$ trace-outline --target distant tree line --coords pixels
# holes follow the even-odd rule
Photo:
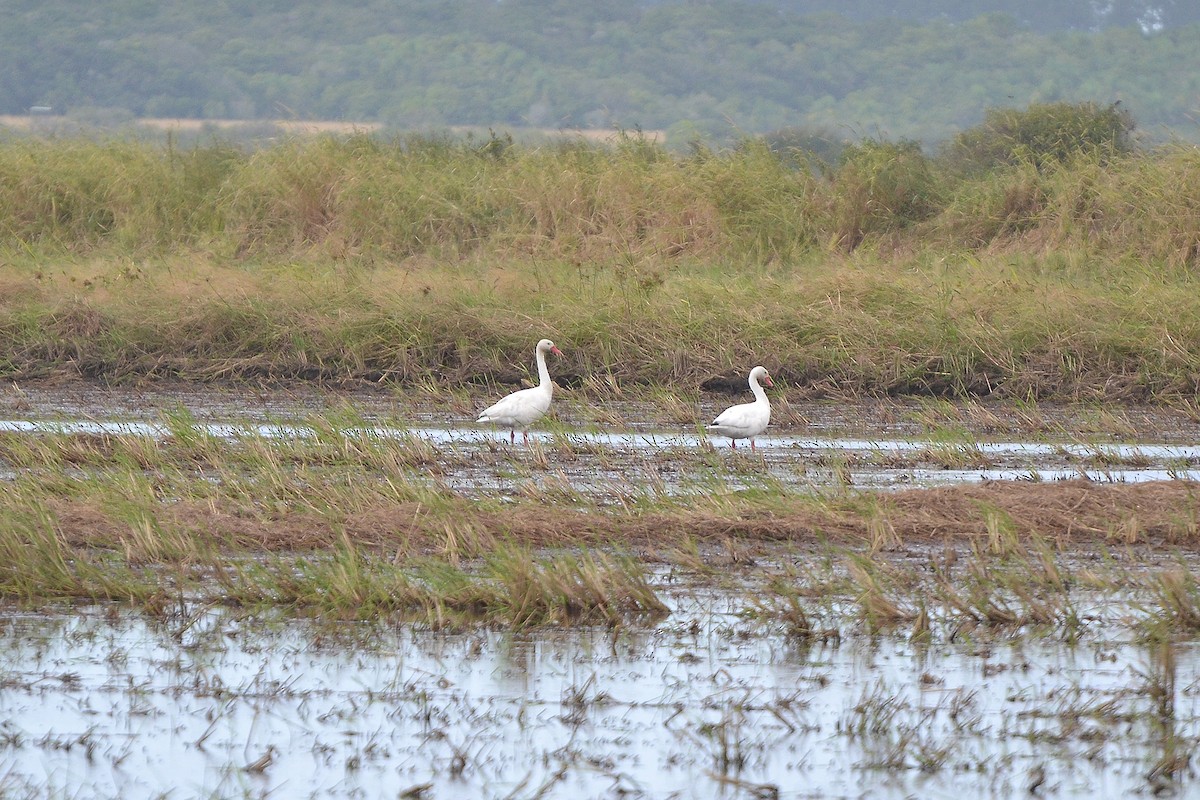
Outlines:
[[[861,0],[692,1],[611,0],[595,4],[550,0],[348,0],[334,4],[305,0],[234,0],[206,5],[174,0],[124,0],[120,3],[80,4],[57,0],[14,0],[0,30],[0,113],[20,114],[35,106],[107,123],[134,116],[257,119],[285,117],[374,121],[405,129],[468,125],[669,129],[676,139],[736,136],[801,127],[940,143],[980,122],[987,108],[1061,102],[1125,103],[1148,136],[1198,138],[1194,117],[1200,105],[1200,4],[1171,0],[1069,0],[1059,3],[910,0],[886,4]]]
[[[858,21],[888,17],[916,21],[950,20],[960,22],[991,14],[1003,14],[1034,30],[1045,32],[1067,30],[1098,30],[1110,27],[1136,27],[1150,33],[1200,22],[1200,4],[1185,0],[1061,0],[1052,3],[1041,0],[895,0],[889,3],[878,0],[760,0],[796,14],[837,13]]]

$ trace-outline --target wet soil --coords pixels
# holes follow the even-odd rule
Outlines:
[[[644,401],[597,401],[565,391],[528,448],[473,423],[489,395],[188,387],[109,389],[75,383],[10,386],[0,392],[0,418],[18,431],[106,429],[161,437],[161,417],[185,409],[202,425],[264,426],[255,435],[302,436],[304,418],[346,410],[385,435],[418,436],[434,455],[412,467],[416,476],[452,495],[475,527],[543,545],[633,544],[671,610],[665,619],[610,628],[432,630],[391,620],[357,623],[277,618],[203,605],[150,615],[107,604],[42,613],[0,608],[0,679],[7,716],[0,724],[0,792],[17,797],[301,796],[326,797],[741,797],[1184,796],[1197,778],[1189,756],[1200,742],[1195,636],[1150,641],[1140,620],[1156,606],[1132,594],[1147,571],[1194,569],[1200,486],[1192,476],[1200,430],[1188,409],[957,405],[909,400],[794,402],[776,395],[777,419],[753,453],[702,440],[695,424],[740,398],[707,394],[682,412]],[[382,503],[332,518],[298,509],[268,515],[221,503],[178,501],[160,507],[163,527],[267,550],[326,549],[345,536],[388,552],[446,533],[419,503]],[[1041,625],[991,624],[905,584],[901,576],[953,575],[945,587],[966,596],[973,569],[987,571],[988,542],[1003,552],[1009,537],[1044,536],[1063,570],[1061,615]],[[823,573],[822,564],[857,553],[909,570],[891,574],[904,622],[876,628],[867,592]],[[60,536],[71,545],[121,538],[130,527],[98,505],[63,496],[49,503]],[[621,502],[645,491],[698,502],[624,514]],[[798,634],[796,614],[774,583],[791,588],[817,635]],[[917,635],[917,603],[930,611],[932,636]],[[748,500],[730,510],[698,501],[714,495]]]
[[[11,384],[0,389],[0,417],[152,420],[183,406],[202,420],[267,421],[317,414],[350,405],[366,419],[406,419],[419,426],[472,427],[478,410],[512,387],[486,391],[473,387],[462,393],[442,393],[387,387],[322,388],[305,385],[262,387],[157,382],[144,387],[112,387],[76,380],[58,379]],[[1079,404],[1026,404],[974,401],[959,404],[919,398],[791,400],[783,393],[772,393],[773,415],[769,436],[887,439],[924,437],[939,428],[959,431],[979,439],[1019,438],[1200,444],[1200,407]],[[551,416],[569,427],[601,426],[636,431],[686,431],[714,417],[723,407],[750,399],[742,393],[708,393],[684,404],[695,416],[682,420],[675,403],[669,411],[646,400],[596,399],[581,392],[559,389]]]
[[[430,444],[431,456],[413,468],[417,479],[456,498],[517,499],[519,509],[471,511],[476,530],[516,535],[532,545],[583,545],[620,542],[651,549],[689,538],[743,548],[834,537],[865,539],[884,547],[910,541],[995,535],[996,525],[1053,539],[1059,546],[1097,540],[1170,546],[1192,541],[1200,527],[1200,426],[1189,408],[955,404],[914,399],[795,402],[776,392],[772,426],[753,451],[702,437],[697,426],[740,397],[707,394],[689,403],[594,398],[560,391],[552,418],[532,433],[529,447],[474,423],[474,416],[496,393],[400,392],[382,387],[347,390],[177,386],[114,388],[68,382],[13,385],[0,392],[0,425],[113,426],[159,436],[162,416],[184,409],[201,424],[247,426],[274,436],[302,435],[305,418],[346,411],[384,436],[415,436]],[[176,502],[162,508],[163,518],[175,526],[266,549],[326,547],[344,531],[360,542],[388,548],[443,540],[445,526],[418,503],[389,503],[359,508],[338,519],[303,511],[263,514],[207,502]],[[126,525],[89,505],[65,501],[55,510],[69,536],[80,541],[118,537]],[[732,512],[678,506],[655,511],[658,499],[755,495],[817,498],[820,502],[749,505]],[[877,497],[866,507],[856,498],[863,490]]]

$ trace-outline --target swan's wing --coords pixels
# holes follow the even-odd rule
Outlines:
[[[508,395],[502,398],[481,412],[478,421],[496,421],[506,419],[511,417],[513,411],[517,409],[520,405],[520,396],[521,392],[517,392]]]
[[[723,427],[743,427],[746,419],[749,417],[749,413],[754,407],[753,403],[741,404],[730,407],[717,416],[712,422],[712,426]]]
[[[729,433],[736,433],[742,436],[754,436],[764,431],[768,424],[770,412],[769,407],[763,407],[756,403],[748,403],[731,407],[720,414],[708,428],[714,430]]]
[[[543,415],[549,409],[551,397],[538,387],[516,391],[482,411],[477,421],[482,422],[494,422],[512,425],[528,425]]]

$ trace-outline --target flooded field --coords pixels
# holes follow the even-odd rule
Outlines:
[[[951,405],[883,401],[858,403],[824,402],[789,408],[750,453],[746,447],[724,454],[739,464],[745,485],[775,482],[798,486],[880,489],[955,485],[983,481],[1051,481],[1081,478],[1102,483],[1200,479],[1200,423],[1191,415],[1154,409],[1108,411],[1096,408],[992,409],[978,406],[964,413]],[[416,438],[436,447],[438,466],[429,472],[442,485],[461,493],[503,492],[520,485],[520,458],[529,448],[509,447],[504,433],[475,423],[472,399],[455,398],[450,402],[377,393],[255,392],[232,393],[181,391],[151,392],[97,390],[90,392],[21,389],[10,392],[0,404],[0,432],[104,433],[159,437],[171,434],[161,416],[183,407],[210,435],[228,437],[243,435],[292,438],[312,435],[305,416],[351,406],[370,436]],[[541,482],[559,480],[588,495],[620,497],[652,490],[667,494],[711,489],[711,461],[694,457],[698,452],[729,449],[729,440],[705,437],[697,428],[719,410],[720,397],[693,406],[694,423],[668,422],[651,403],[560,401],[556,419],[530,434]]]
[[[186,489],[208,505],[247,495],[270,521],[349,470],[341,459],[289,456],[262,474],[299,485],[278,493],[213,467],[209,455],[308,439],[384,440],[397,474],[359,476],[402,494],[405,509],[437,500],[589,510],[726,495],[749,504],[762,496],[770,514],[803,497],[887,496],[921,487],[1070,484],[1191,486],[1200,468],[1198,425],[1187,413],[1144,410],[1024,409],[893,403],[788,405],[754,452],[703,439],[693,427],[643,401],[596,407],[572,396],[525,448],[471,422],[471,398],[396,398],[385,394],[155,393],[14,388],[0,397],[0,432],[12,439],[5,481],[24,496],[117,509],[135,532],[97,545],[96,564],[121,556],[153,595],[144,603],[54,599],[11,588],[0,611],[0,797],[561,797],[732,798],[1188,795],[1195,787],[1194,751],[1200,743],[1200,595],[1191,540],[1155,539],[1127,525],[1064,549],[1061,538],[1021,537],[1015,524],[989,506],[983,536],[942,541],[881,529],[857,544],[814,536],[762,544],[710,538],[659,544],[644,536],[619,547],[637,557],[658,603],[602,623],[519,625],[486,616],[477,624],[313,605],[300,612],[231,595],[222,567],[199,569],[202,551],[150,547],[146,507],[160,513]],[[24,451],[46,436],[71,455],[48,470]],[[97,437],[132,466],[110,476],[87,448]],[[275,557],[262,570],[308,573],[316,562]],[[166,447],[184,447],[184,477],[173,460],[152,460]],[[53,522],[59,540],[80,538],[63,512]],[[723,399],[714,397],[694,409],[705,420]],[[358,485],[336,497],[367,504]],[[5,521],[26,524],[26,517],[9,508]],[[185,530],[198,537],[208,517]],[[464,556],[464,571],[484,568]]]
[[[1125,612],[1101,603],[1087,607],[1091,630],[1074,644],[1048,628],[986,632],[915,643],[906,633],[855,633],[804,641],[747,613],[752,604],[740,592],[674,592],[665,621],[625,629],[435,632],[415,627],[252,619],[202,608],[164,624],[98,607],[51,614],[6,613],[0,627],[5,718],[0,728],[0,760],[6,797],[810,797],[1097,796],[1181,794],[1194,778],[1190,756],[1200,739],[1196,644],[1142,644],[1110,627]]]

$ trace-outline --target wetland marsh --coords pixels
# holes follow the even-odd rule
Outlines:
[[[1191,753],[1200,742],[1197,670],[1200,594],[1194,576],[1196,421],[1165,410],[884,401],[790,404],[754,454],[711,443],[649,402],[605,403],[568,391],[527,448],[469,420],[479,397],[427,393],[130,389],[31,384],[0,395],[0,434],[9,491],[4,510],[12,560],[1,576],[8,601],[2,618],[0,785],[6,797],[852,797],[1185,794],[1195,781]],[[698,420],[724,399],[702,395],[692,405]]]
[[[672,607],[666,621],[644,627],[445,631],[367,622],[335,626],[311,620],[266,620],[198,608],[164,622],[84,606],[66,614],[6,614],[2,630],[5,721],[0,730],[5,796],[174,797],[835,797],[1055,796],[1184,795],[1195,779],[1190,758],[1199,737],[1196,645],[1140,643],[1119,625],[1123,605],[1084,600],[1090,631],[1068,642],[1052,626],[1014,627],[914,642],[907,631],[864,634],[845,622],[843,636],[808,641],[753,616],[745,590],[682,590],[655,580]]]
[[[855,797],[1187,795],[1196,791],[1200,417],[1200,295],[1196,292],[1198,151],[1182,144],[1142,153],[1059,135],[1043,154],[986,127],[963,140],[981,161],[926,156],[916,144],[863,140],[823,167],[755,142],[676,155],[632,134],[605,148],[575,141],[529,149],[505,139],[304,137],[251,148],[11,138],[0,143],[0,526],[0,797]],[[529,345],[544,335],[559,343],[554,407],[525,447],[473,422],[481,409],[529,376]],[[745,395],[745,370],[758,363],[773,375],[771,426],[754,453],[702,438],[702,424]],[[1032,126],[1089,118],[1099,108],[1051,108],[1028,115]]]

